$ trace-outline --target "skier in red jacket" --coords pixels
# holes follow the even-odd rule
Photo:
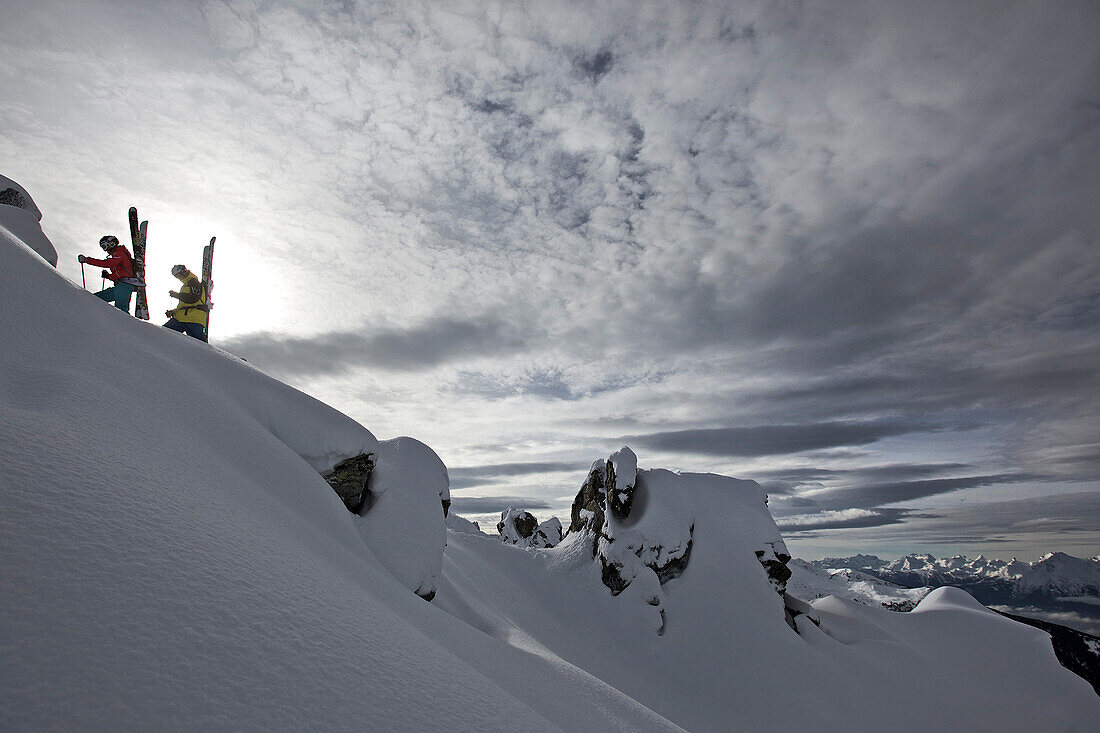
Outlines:
[[[131,254],[114,235],[105,235],[99,242],[100,246],[109,256],[105,259],[88,258],[82,254],[78,256],[78,261],[82,264],[86,263],[107,268],[102,275],[111,280],[114,285],[94,294],[106,302],[113,302],[116,307],[128,313],[132,296],[136,288],[142,285],[141,281],[134,277],[134,266]]]

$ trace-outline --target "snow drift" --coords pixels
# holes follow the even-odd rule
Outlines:
[[[31,248],[52,265],[56,266],[58,258],[55,248],[43,232],[40,224],[42,213],[24,188],[14,181],[0,174],[0,227]]]
[[[490,635],[544,658],[563,659],[592,673],[688,730],[923,730],[930,726],[953,730],[1036,730],[1100,719],[1100,705],[1083,680],[1058,667],[1048,637],[1025,630],[950,589],[927,596],[916,614],[897,613],[830,596],[809,605],[784,594],[785,584],[766,564],[787,557],[759,484],[713,475],[637,469],[629,514],[622,521],[605,512],[599,533],[590,524],[602,512],[588,509],[592,486],[602,480],[605,496],[622,485],[608,480],[607,460],[597,460],[577,497],[573,513],[587,518],[554,549],[537,550],[508,546],[482,534],[450,532],[437,604]],[[685,547],[690,537],[692,548],[678,574],[661,580],[662,552]],[[606,583],[608,558],[622,561],[626,587]],[[932,706],[925,718],[904,715],[915,699]]]
[[[150,729],[503,730],[503,720],[523,720],[531,730],[565,730],[576,711],[607,730],[675,729],[643,706],[580,672],[573,674],[507,646],[486,644],[480,635],[412,593],[434,583],[443,551],[442,465],[429,449],[407,438],[381,442],[351,419],[208,345],[127,316],[66,281],[8,230],[0,230],[0,489],[4,510],[0,514],[0,729]],[[401,520],[391,525],[351,514],[317,471],[366,449],[379,455],[376,507]]]
[[[628,448],[599,463],[605,509],[598,528],[585,513],[558,546],[541,549],[503,542],[455,516],[444,518],[447,471],[430,448],[408,437],[382,442],[351,419],[206,344],[131,318],[65,281],[7,227],[0,231],[0,558],[0,728],[435,730],[725,731],[730,730],[1037,730],[1100,729],[1100,703],[1086,683],[1057,665],[1047,634],[992,614],[961,592],[944,589],[929,594],[912,613],[895,613],[827,596],[793,617],[774,565],[785,566],[782,543],[757,484],[719,476],[640,469]],[[319,473],[365,451],[378,457],[361,517],[350,512]],[[615,593],[603,577],[610,564],[629,582]],[[671,557],[679,557],[676,574],[659,571]]]

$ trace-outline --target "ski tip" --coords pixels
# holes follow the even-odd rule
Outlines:
[[[214,245],[216,237],[212,236],[209,243],[211,246]]]
[[[137,212],[137,211],[136,207],[130,207],[129,211],[130,215],[135,216],[136,216]]]

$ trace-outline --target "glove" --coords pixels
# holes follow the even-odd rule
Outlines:
[[[165,313],[166,316],[170,318],[174,317],[173,316],[173,311],[171,310],[166,310]]]
[[[109,278],[110,274],[110,270],[102,270],[100,275],[104,278]]]
[[[83,254],[79,254],[78,257],[78,261],[80,264],[84,264],[86,262],[86,258]]]
[[[174,291],[169,291],[169,293],[168,293],[170,297],[178,299],[180,297],[178,292]]]

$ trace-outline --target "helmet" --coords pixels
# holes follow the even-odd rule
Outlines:
[[[119,246],[119,239],[113,235],[106,235],[100,239],[99,245],[104,251],[108,252],[118,246]]]
[[[187,272],[187,268],[181,264],[176,264],[171,269],[171,274],[174,276],[179,277],[182,273]]]

